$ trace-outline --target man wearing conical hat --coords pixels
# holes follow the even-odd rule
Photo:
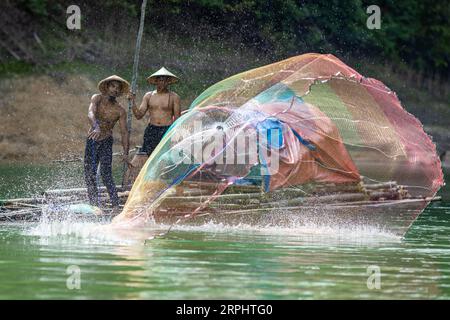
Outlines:
[[[141,119],[148,112],[149,115],[148,124],[144,134],[143,144],[141,151],[150,155],[156,147],[171,124],[181,115],[180,102],[180,97],[174,92],[167,87],[180,79],[165,68],[163,67],[147,78],[148,83],[156,86],[156,90],[148,92],[144,95],[142,102],[138,108],[135,103],[133,96],[129,96],[133,102],[132,111],[137,119]]]
[[[113,140],[112,131],[116,123],[119,121],[124,154],[123,161],[129,164],[128,159],[129,143],[127,125],[127,113],[117,100],[117,98],[129,92],[130,83],[118,76],[114,75],[99,81],[98,88],[101,94],[94,94],[91,99],[88,113],[88,117],[90,126],[86,143],[84,162],[85,181],[87,185],[89,200],[92,205],[100,206],[97,186],[96,175],[98,166],[100,163],[100,171],[103,182],[106,187],[113,207],[118,207],[119,201],[115,184],[112,175],[112,152]]]

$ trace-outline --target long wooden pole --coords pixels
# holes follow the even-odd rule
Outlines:
[[[138,71],[139,57],[142,38],[144,25],[145,15],[147,0],[143,0],[141,7],[141,12],[140,23],[136,43],[134,59],[133,66],[133,70],[131,88],[132,94],[135,95],[136,93],[137,81]],[[128,138],[130,142],[131,129],[132,125],[132,102],[128,101],[127,125],[128,129]],[[123,170],[122,181],[122,185],[124,188],[128,187],[124,185],[125,180],[125,175],[127,168],[127,163],[124,163]]]

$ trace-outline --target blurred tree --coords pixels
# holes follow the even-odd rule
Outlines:
[[[190,38],[194,37],[211,38],[222,40],[232,37],[241,41],[243,46],[253,46],[265,54],[272,54],[274,58],[297,54],[309,51],[334,53],[342,56],[369,57],[401,66],[406,64],[421,72],[432,74],[437,73],[444,78],[449,78],[450,36],[450,27],[448,20],[450,13],[450,1],[442,0],[376,0],[381,9],[381,29],[369,30],[366,25],[368,15],[365,11],[369,5],[373,4],[373,0],[149,0],[147,16],[147,30],[167,30],[180,37]],[[84,22],[95,28],[108,27],[116,32],[118,28],[126,28],[133,23],[133,19],[138,19],[141,0],[107,0],[100,2],[79,0],[77,4],[81,7],[85,18]],[[6,2],[28,12],[37,18],[61,14],[61,9],[73,3],[68,0],[55,1],[43,0],[19,0]]]

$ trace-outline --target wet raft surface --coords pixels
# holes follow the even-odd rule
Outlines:
[[[300,225],[349,226],[365,226],[372,227],[401,236],[405,234],[418,215],[432,199],[423,197],[412,197],[404,186],[399,185],[394,181],[372,184],[362,182],[358,183],[332,184],[309,184],[276,190],[271,192],[262,192],[260,187],[255,185],[238,186],[234,185],[229,187],[220,195],[213,195],[218,184],[198,181],[184,181],[179,186],[169,189],[169,193],[157,207],[152,209],[152,215],[157,223],[174,223],[182,217],[182,224],[202,224],[208,222],[231,224],[275,225],[280,226]],[[60,190],[48,190],[40,197],[2,200],[0,210],[0,220],[7,221],[19,220],[36,221],[45,213],[56,218],[66,218],[74,213],[67,210],[67,205],[87,202],[86,188]],[[100,198],[105,204],[104,212],[101,216],[90,213],[78,213],[74,217],[81,219],[106,221],[116,215],[109,209],[107,191],[100,188]],[[119,196],[123,205],[126,201],[129,191],[120,191]]]
[[[393,182],[372,184],[358,183],[336,184],[311,184],[281,189],[263,194],[258,186],[232,186],[219,196],[211,196],[215,185],[211,184],[208,194],[208,183],[185,182],[182,186],[174,190],[174,195],[166,197],[154,214],[156,222],[174,222],[179,217],[190,213],[194,210],[201,208],[195,216],[182,222],[189,224],[199,224],[211,221],[218,223],[267,225],[288,226],[292,225],[365,226],[374,227],[400,236],[404,235],[410,226],[431,199],[420,197],[412,197],[405,188]],[[205,205],[210,198],[214,200]]]

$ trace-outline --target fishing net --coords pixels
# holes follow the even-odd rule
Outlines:
[[[361,185],[395,185],[407,189],[407,197],[433,197],[443,183],[443,177],[435,146],[416,118],[403,109],[395,93],[378,80],[364,77],[332,55],[306,54],[235,75],[212,86],[195,99],[189,110],[172,125],[141,171],[133,186],[123,212],[114,221],[120,221],[139,218],[152,219],[163,217],[184,218],[226,210],[261,207],[262,202],[252,202],[251,198],[256,194],[289,194],[292,189],[302,190],[305,197],[320,194],[312,190],[331,187],[340,191],[333,199],[346,199],[344,190],[362,189]],[[368,199],[365,188],[362,199],[351,193],[356,200],[377,200],[376,196]],[[226,193],[241,194],[227,201]],[[420,211],[429,202],[423,201],[415,210]],[[221,206],[213,207],[219,198],[223,200]],[[327,202],[330,198],[322,197],[322,202]],[[391,188],[381,192],[392,192]],[[396,195],[401,198],[401,192]]]

